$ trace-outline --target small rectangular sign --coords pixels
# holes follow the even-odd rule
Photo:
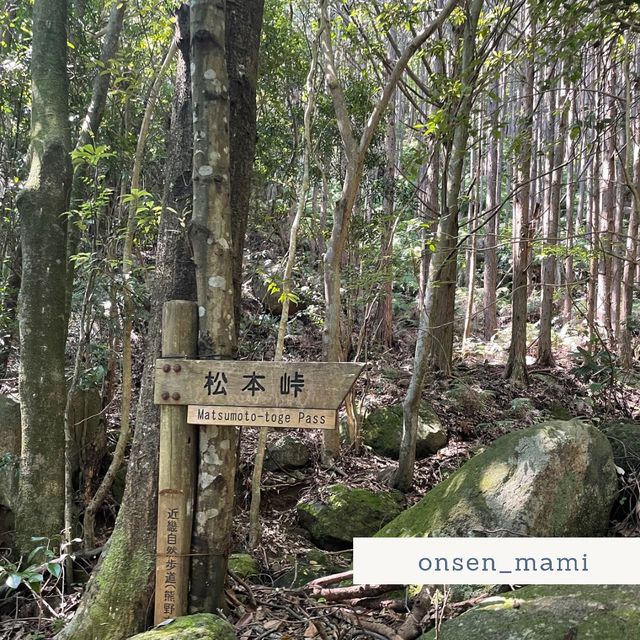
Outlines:
[[[199,424],[223,426],[245,426],[252,427],[336,429],[336,411],[323,409],[298,409],[259,407],[189,405],[187,415],[187,422],[191,424]]]
[[[190,540],[184,536],[185,520],[187,515],[184,503],[184,497],[182,493],[169,490],[159,492],[158,507],[158,514],[156,566],[155,607],[154,620],[156,625],[164,620],[184,615],[187,611],[188,567],[188,557]]]
[[[506,537],[436,538],[380,538],[354,538],[353,573],[353,584],[640,584],[640,538],[528,538]]]

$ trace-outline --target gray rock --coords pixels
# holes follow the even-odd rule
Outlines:
[[[236,640],[237,637],[233,626],[221,617],[207,613],[201,613],[193,615],[179,617],[167,624],[137,635],[131,636],[129,640]]]
[[[610,445],[605,436],[596,428],[576,420],[566,421],[553,421],[502,436],[483,452],[475,456],[449,477],[425,495],[421,501],[401,514],[378,532],[376,536],[424,537],[429,536],[597,536],[606,534],[610,512],[617,492],[616,472]]]
[[[372,535],[402,511],[403,495],[396,491],[387,491],[381,492],[358,488],[353,489],[346,486],[337,484],[328,488],[326,498],[321,502],[301,500],[297,506],[298,522],[309,533],[312,540],[318,547],[330,550],[351,548],[354,537],[366,537]]]
[[[274,580],[274,586],[290,589],[300,588],[312,580],[325,576],[346,571],[346,567],[336,563],[335,554],[328,554],[317,549],[313,549],[308,551],[305,555],[300,557],[294,556],[287,557],[288,568]]]
[[[491,598],[461,615],[442,624],[437,637],[441,640],[533,640],[640,640],[640,585],[545,585],[526,587],[499,597]],[[436,640],[435,629],[421,636],[419,640]]]
[[[627,422],[629,423],[619,423],[609,424],[602,427],[602,431],[608,438],[611,445],[615,464],[626,471],[624,472],[631,473],[640,470],[640,423]]]
[[[485,390],[474,384],[467,384],[460,381],[453,385],[445,394],[451,405],[460,410],[466,412],[476,412],[481,410],[485,410],[495,403],[495,400],[493,392]]]
[[[538,413],[531,399],[526,397],[519,397],[512,400],[510,404],[509,414],[513,417],[523,419],[533,417],[535,417]]]
[[[402,435],[403,411],[401,403],[391,406],[373,410],[365,419],[362,430],[363,442],[378,454],[398,460],[399,456],[400,444]],[[418,429],[416,447],[416,459],[425,458],[446,445],[447,441],[447,433],[438,416],[428,404],[422,403],[419,413]]]
[[[299,439],[291,435],[286,435],[279,438],[274,442],[268,445],[264,462],[264,469],[274,471],[280,469],[291,469],[303,467],[310,461],[310,450],[306,443]]]

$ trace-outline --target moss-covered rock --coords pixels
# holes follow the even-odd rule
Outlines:
[[[608,438],[611,445],[615,464],[629,473],[640,470],[640,423],[627,422],[629,423],[619,423],[609,424],[602,427],[602,431]]]
[[[345,549],[351,546],[354,537],[366,537],[372,535],[402,511],[403,495],[396,491],[379,492],[360,488],[353,489],[346,486],[337,484],[329,487],[323,502],[301,500],[297,506],[298,521],[308,531],[313,542],[321,548],[330,550]]]
[[[301,556],[288,556],[285,560],[286,569],[274,580],[274,586],[292,589],[300,588],[312,580],[325,576],[346,571],[347,567],[343,564],[338,564],[335,554],[329,554],[317,549],[313,549]]]
[[[479,386],[472,384],[467,384],[461,381],[453,385],[445,394],[450,403],[460,410],[469,413],[487,409],[490,406],[495,402],[494,395],[491,391],[483,390]]]
[[[553,585],[526,587],[502,596],[491,598],[457,618],[444,622],[437,637],[442,640],[534,640],[640,640],[640,585]],[[436,640],[435,629],[421,636],[420,640]]]
[[[376,453],[397,460],[399,456],[400,444],[402,435],[403,409],[401,404],[398,404],[374,410],[366,418],[363,425],[362,433],[364,443]],[[416,446],[416,458],[424,458],[446,445],[447,441],[447,434],[438,416],[428,404],[422,403],[419,413],[418,430]]]
[[[260,574],[260,568],[258,562],[250,554],[244,553],[236,553],[230,555],[228,562],[228,569],[241,578],[247,578],[254,577]]]
[[[171,622],[155,628],[151,630],[131,637],[130,640],[237,640],[233,625],[216,615],[204,613],[176,618]]]
[[[376,535],[398,537],[511,535],[516,536],[598,536],[606,533],[610,511],[617,491],[616,473],[610,446],[605,436],[595,427],[574,420],[569,422],[554,421],[502,436],[483,452],[472,458],[446,480],[427,493],[423,499],[380,530]]]
[[[509,415],[515,418],[526,419],[526,418],[535,417],[538,413],[531,399],[526,397],[519,397],[513,399],[510,404]]]
[[[551,418],[559,420],[569,420],[572,418],[572,414],[569,408],[559,400],[553,400],[549,405],[547,411]]]
[[[310,450],[306,443],[294,436],[290,435],[284,435],[268,445],[266,451],[264,466],[266,470],[274,471],[280,469],[291,469],[303,467],[310,461]]]

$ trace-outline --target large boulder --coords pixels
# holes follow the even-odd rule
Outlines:
[[[310,461],[310,450],[306,443],[292,435],[283,435],[267,446],[264,464],[264,468],[270,471],[274,471],[282,469],[293,469],[305,466]]]
[[[602,430],[609,440],[611,445],[615,464],[621,468],[627,473],[632,473],[640,470],[640,423],[626,422],[628,423],[614,423],[603,426]]]
[[[457,536],[600,536],[606,533],[611,509],[617,490],[616,473],[610,445],[605,436],[593,426],[574,420],[570,421],[552,421],[502,436],[483,452],[472,458],[446,480],[427,493],[423,499],[380,530],[376,535],[396,537]]]
[[[221,617],[207,613],[201,613],[193,615],[179,617],[168,623],[143,633],[131,637],[130,640],[237,640],[233,626]]]
[[[440,628],[438,635],[433,630],[421,636],[419,640],[469,640],[557,640],[640,640],[640,585],[545,585],[526,587],[499,597],[493,597],[466,612],[457,618],[445,622]]]
[[[398,460],[402,434],[403,416],[403,409],[401,403],[374,410],[365,418],[362,433],[364,441],[375,453]],[[445,446],[447,442],[447,434],[438,416],[428,404],[422,403],[419,412],[418,427],[416,447],[416,459],[424,458]]]
[[[367,537],[372,535],[402,511],[403,495],[396,491],[376,491],[360,488],[351,488],[338,484],[328,487],[324,501],[300,501],[297,506],[298,520],[303,528],[307,530],[313,542],[320,548],[331,550],[351,548],[354,537]]]

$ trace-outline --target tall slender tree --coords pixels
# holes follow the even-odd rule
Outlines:
[[[21,222],[23,264],[19,315],[20,337],[20,391],[22,422],[22,453],[20,469],[19,499],[16,520],[19,547],[23,550],[32,545],[31,536],[46,536],[58,542],[64,526],[64,418],[66,391],[64,370],[66,329],[65,296],[59,285],[65,281],[67,230],[66,213],[68,209],[71,175],[67,64],[67,0],[36,0],[33,7],[32,72],[32,116],[28,179],[17,201]]]
[[[428,280],[424,303],[420,311],[420,320],[414,358],[414,367],[408,390],[403,403],[403,426],[398,469],[394,479],[395,486],[402,490],[408,490],[413,480],[420,403],[422,391],[434,340],[434,328],[442,328],[442,318],[452,319],[452,291],[455,286],[455,265],[457,253],[458,220],[464,161],[466,153],[469,128],[469,118],[474,96],[472,88],[478,70],[475,59],[477,27],[484,0],[470,0],[465,7],[465,19],[460,42],[462,53],[457,76],[462,88],[460,101],[453,109],[455,116],[451,144],[448,151],[446,181],[436,240],[436,251],[431,260]]]
[[[535,36],[535,18],[529,5],[529,11],[523,11],[523,18],[528,45],[528,49],[521,66],[518,93],[520,108],[518,119],[516,154],[514,161],[514,181],[516,190],[513,207],[513,269],[512,292],[512,333],[505,373],[505,377],[520,383],[528,383],[528,376],[526,360],[527,346],[527,276],[529,261],[530,239],[530,190],[532,139],[532,124],[534,108],[534,66],[533,51]]]

